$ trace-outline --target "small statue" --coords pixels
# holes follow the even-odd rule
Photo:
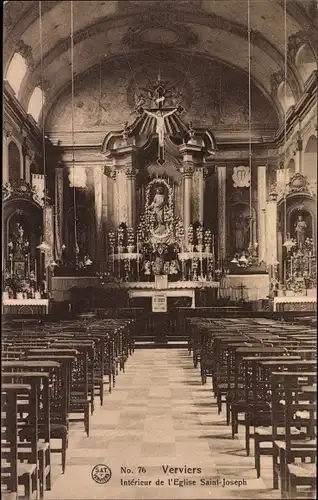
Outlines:
[[[177,261],[176,260],[172,260],[171,263],[170,267],[170,271],[169,274],[172,275],[177,275],[179,272],[179,266]]]
[[[170,266],[169,262],[165,262],[163,272],[165,275],[169,275],[170,273]]]
[[[148,276],[151,275],[151,262],[149,261],[145,261],[144,266],[144,274]]]
[[[305,242],[307,225],[305,221],[303,220],[303,216],[299,214],[297,221],[295,225],[296,238],[297,244],[298,249],[302,250],[304,246]]]
[[[156,193],[150,206],[153,210],[156,215],[157,222],[157,226],[160,226],[164,224],[164,207],[166,203],[165,200],[165,196],[162,187],[158,187],[157,189],[156,187]]]

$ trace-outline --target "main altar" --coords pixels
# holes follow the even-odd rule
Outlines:
[[[158,76],[157,80],[148,92],[135,96],[137,117],[130,126],[127,122],[121,131],[112,131],[107,134],[102,149],[106,159],[105,173],[113,182],[112,200],[109,207],[111,228],[107,234],[107,266],[103,274],[104,286],[111,286],[112,280],[120,280],[129,291],[129,298],[150,297],[153,303],[160,290],[161,297],[190,297],[191,307],[195,307],[195,290],[216,289],[219,284],[216,273],[216,237],[211,230],[203,225],[204,182],[209,172],[209,164],[214,154],[216,147],[213,135],[209,130],[198,129],[182,120],[183,109],[174,92]]]

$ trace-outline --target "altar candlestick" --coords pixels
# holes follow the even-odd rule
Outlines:
[[[290,269],[291,279],[293,275],[293,257],[291,257],[291,267]]]
[[[201,279],[203,279],[203,261],[202,250],[200,250],[200,271]]]
[[[118,245],[118,276],[120,279],[121,275],[121,265],[120,252],[120,248]]]

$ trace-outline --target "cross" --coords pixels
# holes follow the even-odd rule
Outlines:
[[[153,108],[149,109],[140,108],[140,110],[144,112],[149,116],[156,119],[156,132],[158,136],[158,154],[157,163],[161,165],[165,164],[164,149],[165,120],[169,116],[171,116],[176,113],[180,114],[184,111],[184,107],[180,106],[172,108],[164,108],[165,95],[165,89],[160,85],[155,89],[154,94],[157,96],[155,100],[158,106],[157,108]]]

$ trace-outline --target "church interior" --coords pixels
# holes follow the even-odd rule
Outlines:
[[[2,445],[1,490],[5,500],[34,499],[62,500],[115,499],[276,499],[316,498],[316,364],[317,145],[318,5],[316,0],[194,0],[20,1],[3,1],[3,240],[2,263]]]

